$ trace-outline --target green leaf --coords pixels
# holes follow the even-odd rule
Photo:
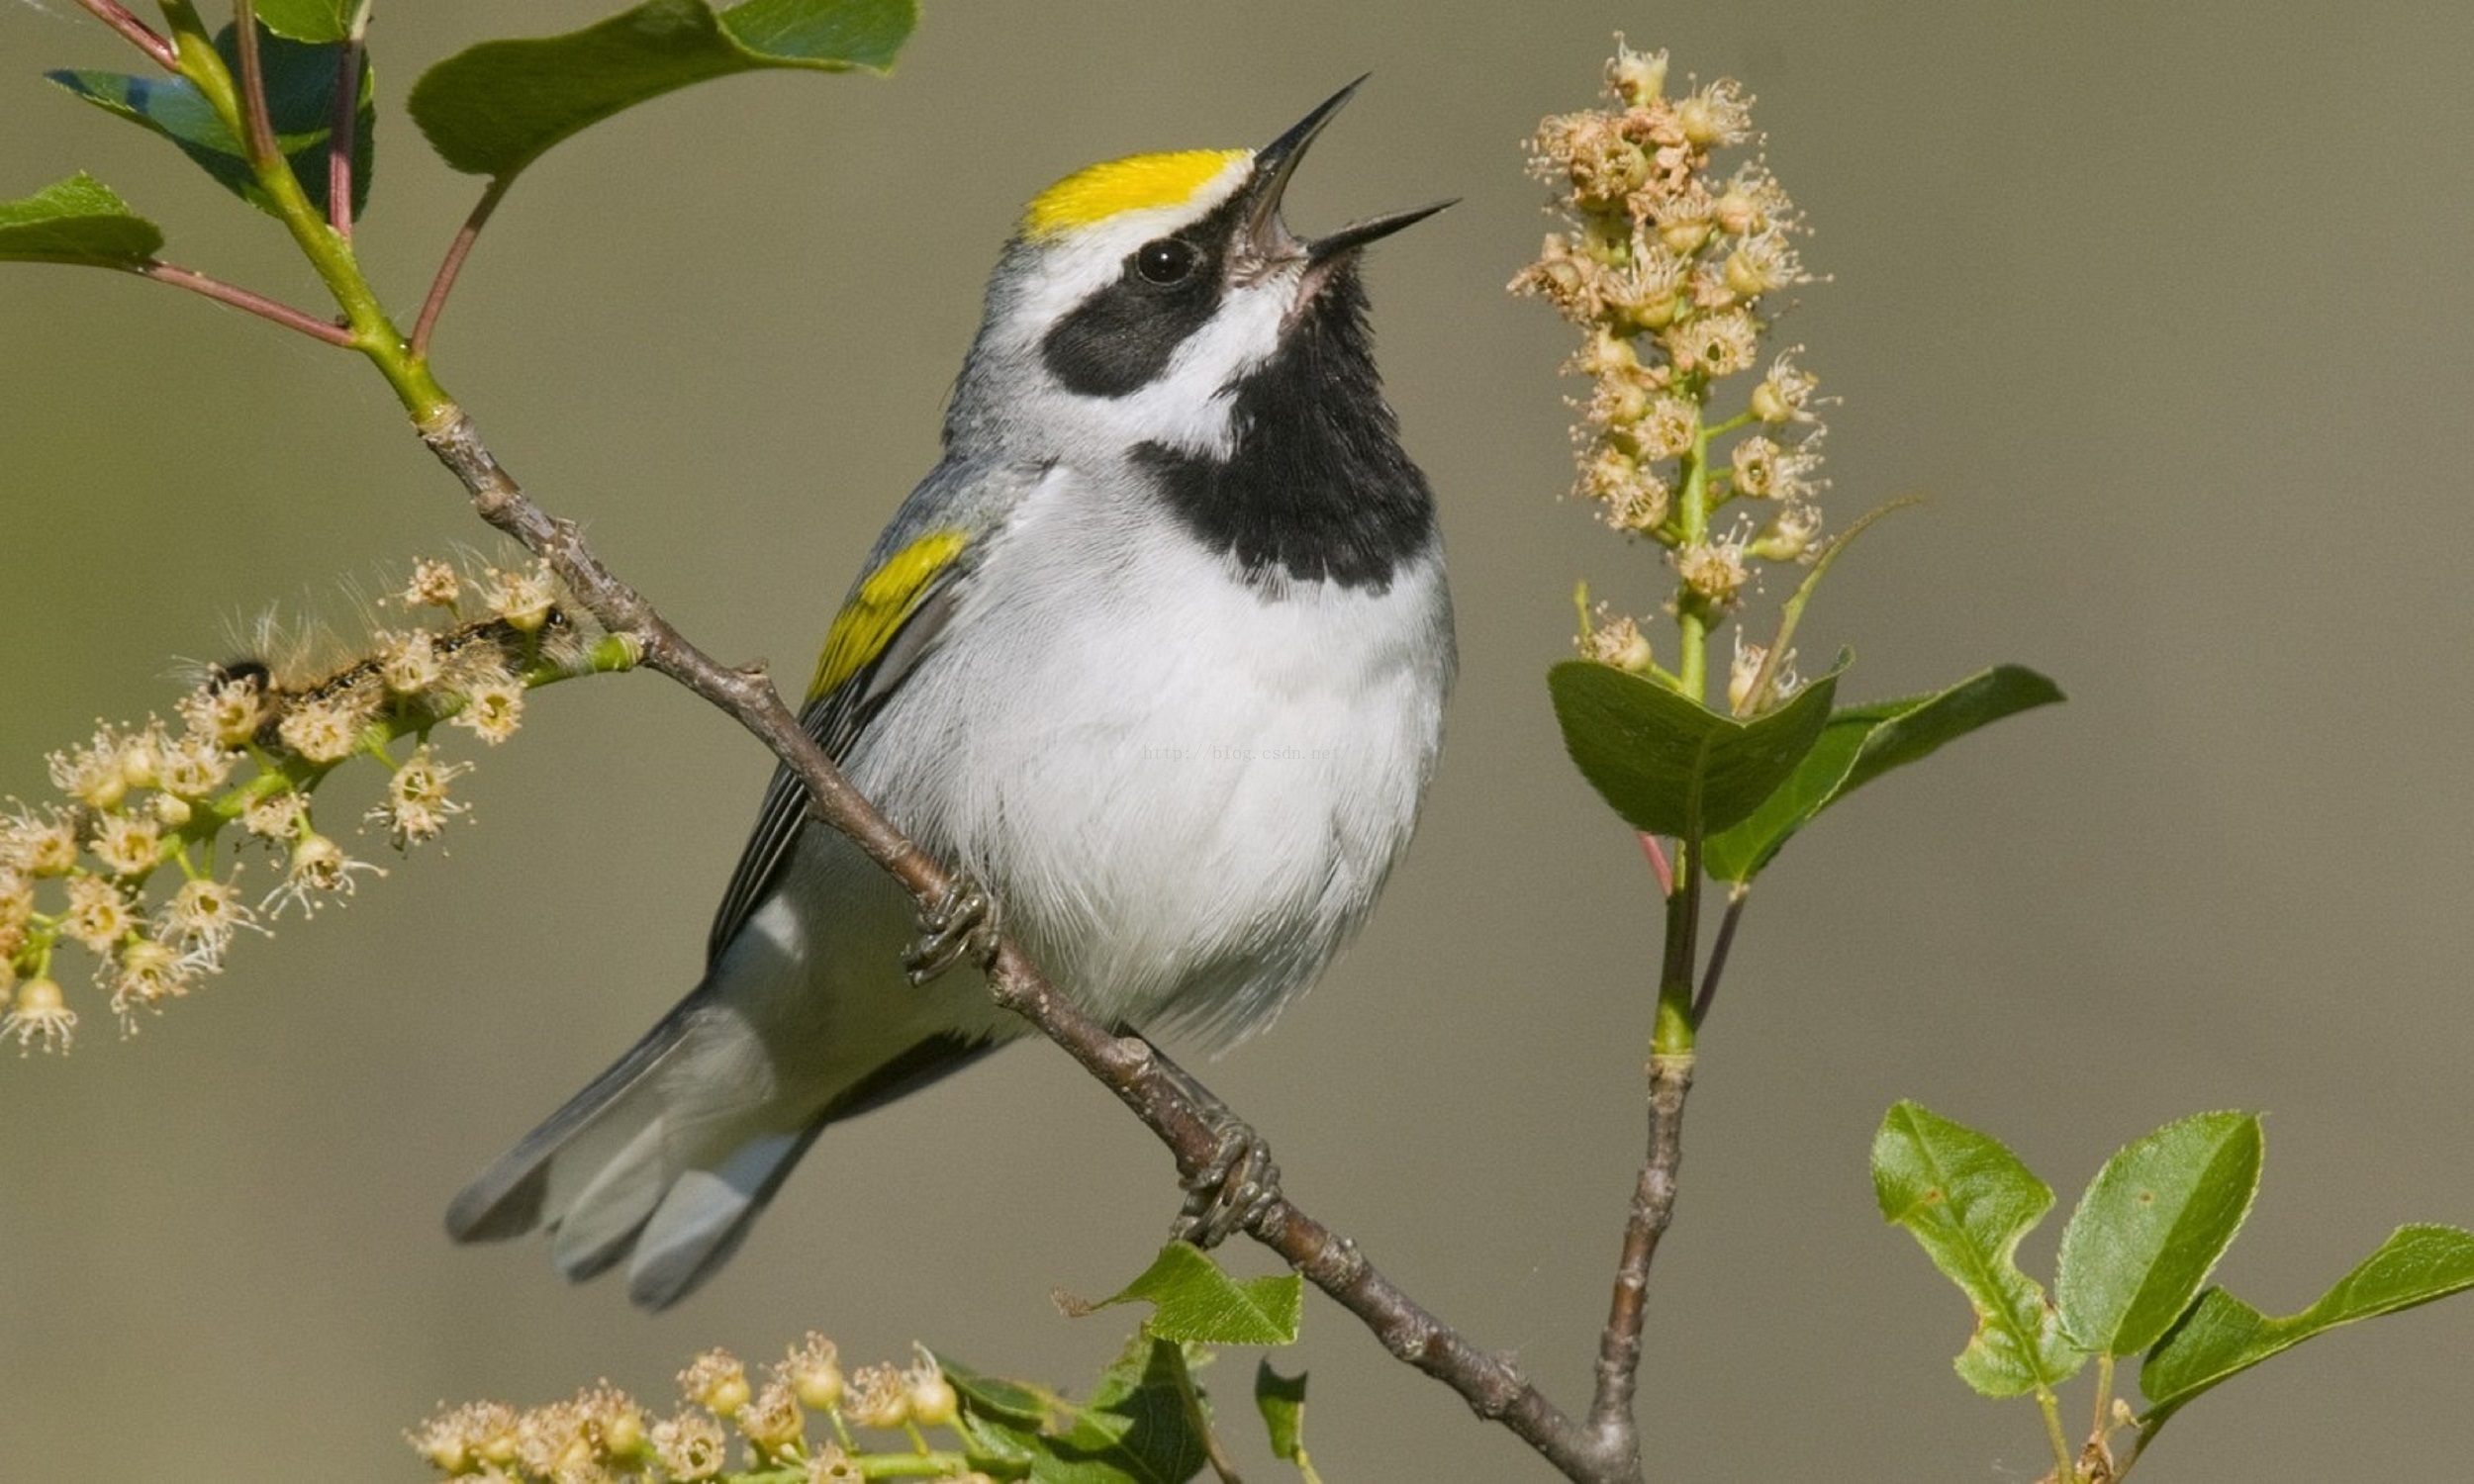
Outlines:
[[[2474,1287],[2474,1233],[2435,1224],[2400,1227],[2380,1248],[2310,1307],[2294,1315],[2272,1318],[2213,1286],[2146,1356],[2139,1381],[2150,1407],[2141,1426],[2151,1435],[2180,1407],[2235,1374],[2329,1329],[2427,1303]]]
[[[938,1362],[962,1402],[960,1423],[973,1461],[1010,1479],[1026,1476],[1040,1484],[1181,1484],[1202,1470],[1206,1450],[1186,1397],[1193,1384],[1184,1350],[1177,1344],[1138,1337],[1098,1378],[1089,1402],[1077,1404],[1037,1389],[973,1371],[939,1355]]]
[[[2256,1115],[2215,1111],[2178,1120],[2126,1147],[2109,1159],[2086,1190],[2060,1241],[2054,1292],[2063,1329],[2091,1352],[2122,1356],[2147,1349],[2180,1318],[2241,1226],[2258,1187],[2263,1150],[2263,1133]]]
[[[1191,1383],[1181,1346],[1165,1340],[1138,1340],[1099,1379],[1091,1398],[1062,1436],[1044,1438],[1031,1465],[1031,1478],[1041,1484],[1181,1484],[1202,1470],[1207,1452],[1184,1397]]]
[[[1717,713],[1653,681],[1592,661],[1571,659],[1552,667],[1548,681],[1568,750],[1581,773],[1618,814],[1639,831],[1689,838],[1704,837],[1748,817],[1788,779],[1819,738],[1828,719],[1839,669],[1812,682],[1783,705],[1746,723]]]
[[[1266,1424],[1272,1450],[1275,1456],[1293,1464],[1300,1463],[1304,1456],[1302,1441],[1302,1414],[1306,1394],[1307,1376],[1303,1372],[1293,1378],[1281,1375],[1266,1358],[1259,1362],[1255,1385],[1256,1404]]]
[[[46,75],[83,100],[170,139],[223,186],[273,215],[276,210],[247,161],[243,147],[195,85],[182,77],[136,76],[103,71],[54,70]],[[343,48],[333,45],[304,45],[267,34],[260,26],[259,48],[270,122],[277,145],[313,205],[322,213],[328,210],[329,150],[333,98]],[[365,205],[374,165],[375,103],[372,75],[365,55],[360,70],[357,120],[354,137],[353,213],[356,219]],[[236,31],[228,25],[214,43],[237,77]]]
[[[1962,1380],[1987,1397],[2014,1396],[2060,1382],[2076,1371],[2086,1357],[2063,1335],[2042,1288],[2015,1265],[2015,1247],[2052,1205],[2052,1193],[2001,1143],[1904,1100],[1890,1108],[1872,1146],[1871,1169],[1883,1218],[1908,1229],[1938,1267],[1962,1290],[1977,1315],[1978,1329],[1954,1364]]]
[[[916,22],[915,0],[754,0],[718,14],[701,0],[647,0],[644,4],[580,31],[554,37],[489,41],[437,63],[415,84],[408,103],[415,121],[442,158],[456,170],[502,178],[514,175],[556,143],[627,108],[691,84],[747,71],[782,68],[886,71]]]
[[[1239,1280],[1230,1277],[1209,1255],[1182,1241],[1165,1245],[1151,1265],[1120,1292],[1090,1307],[1098,1308],[1139,1300],[1152,1303],[1156,1311],[1144,1324],[1145,1334],[1164,1340],[1211,1345],[1285,1345],[1297,1339],[1301,1305],[1301,1279],[1293,1273]]]
[[[1037,1428],[1048,1420],[1052,1412],[1051,1400],[1046,1395],[1007,1379],[979,1373],[938,1352],[932,1357],[965,1404],[981,1412]]]
[[[293,41],[312,44],[338,43],[349,39],[355,12],[361,9],[361,0],[255,0],[254,14],[263,27],[277,36]]]
[[[2009,715],[2065,698],[2049,679],[2023,667],[2003,664],[1937,693],[1847,708],[1830,717],[1821,737],[1788,780],[1748,818],[1708,840],[1705,861],[1713,879],[1748,881],[1772,860],[1786,841],[1829,806],[1885,772],[1920,760],[1949,742]]]
[[[154,224],[134,214],[115,192],[83,172],[23,198],[0,203],[0,260],[33,261],[128,268],[147,261],[163,244],[163,235]]]

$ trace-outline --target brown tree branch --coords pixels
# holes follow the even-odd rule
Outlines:
[[[643,665],[668,676],[732,716],[762,741],[807,786],[814,815],[847,835],[926,907],[945,896],[950,876],[864,798],[799,722],[761,668],[726,668],[693,645],[592,553],[574,522],[551,516],[529,499],[487,450],[468,417],[453,410],[421,425],[422,439],[467,489],[480,517],[546,561],[597,621],[636,645]],[[1628,1416],[1619,1430],[1596,1419],[1586,1428],[1557,1409],[1506,1360],[1483,1350],[1417,1304],[1372,1265],[1355,1245],[1281,1196],[1254,1212],[1244,1229],[1344,1308],[1361,1319],[1391,1353],[1450,1386],[1482,1418],[1502,1424],[1578,1484],[1636,1484],[1643,1477]],[[1027,1018],[1113,1092],[1170,1149],[1182,1175],[1207,1167],[1217,1150],[1220,1132],[1141,1037],[1114,1035],[1084,1013],[1009,939],[1001,944],[988,974],[997,1003]],[[1672,1198],[1671,1158],[1661,1197],[1650,1197],[1660,1231]]]
[[[1638,1442],[1634,1411],[1649,1274],[1661,1242],[1671,1222],[1681,1154],[1681,1122],[1694,1071],[1693,1053],[1653,1053],[1649,1061],[1648,1149],[1629,1211],[1607,1326],[1603,1332],[1589,1426],[1603,1447],[1632,1449],[1636,1471]]]

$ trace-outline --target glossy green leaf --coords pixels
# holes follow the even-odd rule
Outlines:
[[[2053,1292],[2065,1332],[2091,1352],[2124,1356],[2147,1349],[2182,1316],[2241,1226],[2258,1187],[2264,1137],[2256,1115],[2215,1111],[2178,1120],[2126,1147],[2108,1160],[2085,1192],[2061,1238]]]
[[[1202,1470],[1207,1453],[1184,1398],[1190,1383],[1181,1346],[1166,1341],[1138,1339],[1118,1361],[1102,1373],[1089,1402],[1077,1409],[1063,1433],[1038,1437],[1029,1476],[1040,1484],[1182,1484]]]
[[[2400,1228],[2379,1249],[2310,1307],[2294,1315],[2272,1318],[2216,1287],[2209,1288],[2146,1357],[2139,1382],[2150,1406],[2141,1428],[2152,1435],[2181,1406],[2238,1372],[2332,1328],[2427,1303],[2474,1287],[2474,1233],[2444,1225],[2416,1225]]]
[[[225,187],[271,214],[276,210],[258,183],[238,139],[225,126],[203,94],[185,78],[130,75],[103,71],[54,70],[46,76],[82,99],[169,139]],[[329,148],[334,92],[341,68],[340,46],[305,45],[263,33],[259,45],[270,121],[277,145],[311,202],[324,214],[330,189]],[[363,56],[354,139],[353,213],[356,218],[365,206],[374,163],[375,103],[371,72]],[[235,30],[227,26],[214,44],[238,76]]]
[[[0,260],[33,261],[128,268],[146,261],[163,245],[163,235],[154,224],[133,213],[115,192],[82,172],[18,200],[0,202]]]
[[[1304,1372],[1294,1377],[1282,1376],[1266,1359],[1259,1361],[1255,1385],[1255,1401],[1267,1427],[1271,1448],[1275,1456],[1291,1464],[1299,1463],[1305,1454],[1302,1443],[1302,1418],[1308,1378]]]
[[[558,142],[627,108],[697,82],[766,68],[887,70],[915,23],[915,0],[754,0],[717,14],[702,0],[648,0],[634,8],[580,31],[553,37],[489,41],[437,63],[415,84],[408,103],[415,121],[443,159],[456,170],[496,177],[512,176]]]
[[[1239,1280],[1231,1277],[1208,1255],[1186,1242],[1172,1242],[1163,1248],[1151,1265],[1119,1293],[1093,1306],[1097,1308],[1134,1301],[1150,1302],[1156,1310],[1144,1325],[1145,1333],[1159,1339],[1212,1345],[1284,1345],[1296,1341],[1301,1307],[1301,1279],[1293,1273]]]
[[[1706,836],[1745,819],[1789,779],[1823,733],[1838,676],[1837,670],[1810,683],[1785,704],[1747,723],[1716,713],[1655,682],[1593,661],[1571,660],[1553,666],[1548,681],[1568,750],[1583,776],[1627,822],[1642,832],[1684,837]]]
[[[1202,1469],[1206,1451],[1185,1397],[1192,1382],[1185,1351],[1176,1344],[1139,1337],[1098,1378],[1089,1401],[1078,1403],[1010,1381],[980,1374],[938,1357],[961,1402],[960,1426],[975,1463],[1007,1478],[1027,1477],[1042,1484],[1182,1484]]]
[[[1962,1380],[1987,1397],[2014,1396],[2060,1382],[2078,1369],[2086,1356],[2066,1339],[2041,1287],[2015,1265],[2015,1247],[2052,1205],[2052,1193],[2001,1143],[1905,1100],[1890,1108],[1872,1146],[1871,1168],[1879,1207],[1885,1219],[1908,1229],[1938,1267],[1963,1291],[1978,1319],[1976,1332],[1954,1365]]]
[[[257,20],[268,30],[291,41],[314,44],[341,42],[349,38],[354,15],[367,0],[256,0],[253,9]]]
[[[1948,743],[2006,716],[2065,698],[2052,681],[2024,667],[2005,665],[1988,670],[1935,694],[1845,708],[1829,718],[1822,735],[1783,786],[1767,797],[1750,817],[1708,840],[1705,861],[1713,879],[1746,881],[1766,867],[1786,841],[1825,809],[1883,773],[1924,758]]]

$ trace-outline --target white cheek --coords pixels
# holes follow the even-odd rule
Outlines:
[[[1236,381],[1275,354],[1288,304],[1293,300],[1298,271],[1289,267],[1229,292],[1213,319],[1180,347],[1163,376],[1134,394],[1110,403],[1111,417],[1126,434],[1192,453],[1226,455],[1234,445],[1229,419]]]

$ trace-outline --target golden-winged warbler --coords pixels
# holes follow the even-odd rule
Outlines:
[[[1085,168],[1035,197],[993,273],[983,324],[951,398],[941,462],[899,510],[830,628],[803,715],[809,730],[894,822],[1002,908],[1002,925],[1091,1014],[1115,1027],[1180,1027],[1225,1042],[1260,1026],[1322,971],[1362,921],[1408,841],[1436,754],[1455,656],[1442,551],[1428,483],[1402,450],[1372,360],[1358,250],[1441,208],[1425,206],[1299,238],[1279,210],[1289,175],[1355,83],[1262,149],[1137,155]],[[624,1261],[634,1302],[666,1307],[714,1273],[819,1132],[967,1065],[1029,1027],[994,1005],[978,975],[904,974],[921,922],[906,894],[840,834],[809,819],[800,786],[778,771],[713,927],[704,980],[629,1052],[460,1193],[447,1218],[459,1241],[550,1229],[556,1266],[579,1280]]]

